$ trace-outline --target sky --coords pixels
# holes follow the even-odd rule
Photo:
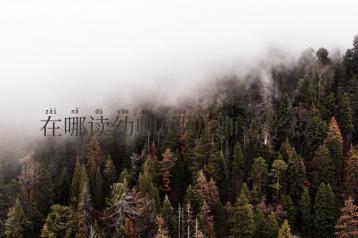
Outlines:
[[[9,133],[14,129],[25,133],[40,133],[41,121],[45,116],[45,109],[55,106],[59,113],[67,114],[73,107],[85,108],[89,110],[114,104],[121,105],[143,96],[157,98],[160,102],[173,101],[183,95],[194,95],[202,83],[209,79],[230,71],[239,71],[267,53],[268,49],[277,48],[293,56],[298,56],[307,46],[316,49],[323,46],[328,49],[344,51],[352,46],[353,36],[358,33],[358,0],[298,0],[282,0],[202,1],[172,0],[154,1],[119,0],[85,1],[38,1],[0,0],[0,105],[1,109],[0,132]]]

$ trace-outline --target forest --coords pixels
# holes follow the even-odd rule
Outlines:
[[[242,75],[231,73],[219,78],[196,100],[184,100],[177,106],[142,104],[136,108],[148,110],[147,120],[160,120],[163,125],[160,130],[129,136],[125,133],[114,132],[104,135],[58,138],[49,136],[33,143],[23,158],[14,158],[14,152],[7,150],[0,151],[0,237],[13,238],[58,238],[62,237],[95,238],[117,237],[180,238],[225,238],[288,238],[292,237],[319,238],[339,237],[344,238],[358,238],[358,35],[353,39],[353,46],[340,56],[331,53],[325,48],[314,49],[308,48],[293,62],[288,63],[277,61],[255,66],[249,73]],[[185,117],[177,118],[174,112],[179,108],[185,113]],[[265,68],[267,80],[262,80],[262,68]]]

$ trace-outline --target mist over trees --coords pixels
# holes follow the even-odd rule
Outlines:
[[[166,125],[160,133],[151,132],[130,137],[123,133],[115,132],[100,136],[88,136],[58,140],[50,137],[38,142],[21,160],[16,161],[11,152],[1,153],[0,170],[0,237],[82,237],[151,237],[155,238],[176,237],[206,237],[210,238],[219,237],[271,238],[276,237],[358,237],[358,181],[358,36],[355,36],[352,48],[347,50],[341,59],[330,57],[330,52],[324,48],[305,50],[294,64],[274,62],[265,67],[265,81],[260,66],[245,75],[230,74],[218,79],[212,87],[196,101],[184,101],[175,107],[158,105],[146,106],[151,109],[151,117],[162,120]],[[174,111],[178,109],[185,111],[185,116],[178,122]]]

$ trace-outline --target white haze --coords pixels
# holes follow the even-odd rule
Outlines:
[[[40,135],[41,119],[45,119],[44,110],[50,107],[56,107],[59,113],[66,114],[74,107],[93,109],[110,105],[125,105],[140,98],[154,98],[161,102],[172,102],[184,95],[196,95],[198,89],[205,81],[230,71],[240,72],[260,58],[264,57],[268,49],[276,48],[295,58],[306,47],[318,48],[322,46],[331,49],[338,49],[343,52],[352,45],[353,36],[358,32],[358,1],[289,0],[283,1],[199,1],[169,0],[157,1],[153,0],[137,1],[130,0],[102,1],[36,1],[0,0],[0,105],[1,109],[0,130],[4,139],[15,131],[27,134]]]

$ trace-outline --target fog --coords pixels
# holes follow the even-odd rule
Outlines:
[[[358,32],[358,2],[354,0],[348,1],[310,1],[306,0],[292,1],[122,1],[31,1],[1,0],[0,5],[0,105],[1,109],[0,130],[4,138],[13,138],[14,133],[21,136],[40,135],[41,121],[45,118],[45,108],[56,107],[58,113],[68,115],[70,109],[77,107],[81,110],[94,110],[98,107],[109,108],[113,105],[124,106],[142,99],[150,99],[166,103],[174,103],[179,97],[197,95],[198,90],[208,81],[228,72],[244,72],[259,59],[264,59],[272,49],[277,49],[289,58],[295,58],[307,47],[318,48],[322,46],[330,50],[339,50],[343,52],[352,45],[353,36]]]

